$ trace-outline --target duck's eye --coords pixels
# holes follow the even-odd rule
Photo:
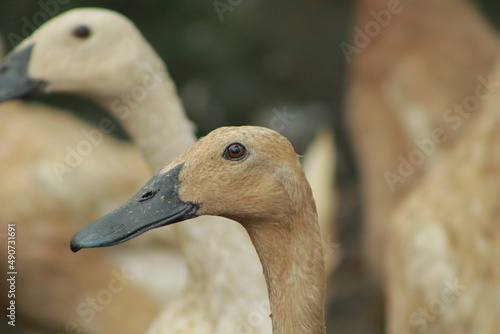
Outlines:
[[[244,157],[245,157],[247,151],[246,148],[242,144],[238,143],[231,143],[225,150],[223,154],[223,158],[230,160],[240,160]]]
[[[85,38],[89,37],[91,33],[90,29],[86,26],[84,25],[82,25],[77,27],[72,31],[72,35],[75,37],[80,38]]]

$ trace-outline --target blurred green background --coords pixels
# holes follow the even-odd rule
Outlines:
[[[164,60],[176,84],[189,116],[198,125],[198,135],[203,135],[220,126],[229,125],[258,124],[268,127],[274,110],[286,110],[296,116],[284,131],[301,154],[317,129],[327,126],[335,131],[338,154],[338,169],[337,182],[341,200],[338,223],[338,233],[343,251],[344,261],[356,264],[360,255],[354,250],[358,247],[361,216],[357,190],[356,166],[346,135],[343,112],[343,101],[347,64],[339,46],[340,42],[349,42],[355,1],[344,0],[330,1],[323,0],[307,1],[288,0],[266,1],[223,0],[219,2],[226,4],[232,8],[220,16],[215,8],[213,0],[169,1],[151,0],[133,1],[119,0],[97,1],[67,0],[42,0],[30,1],[0,0],[0,32],[4,38],[6,51],[11,51],[14,43],[6,37],[16,35],[25,37],[26,22],[36,22],[34,15],[41,11],[55,11],[47,14],[47,18],[77,7],[103,7],[118,11],[131,19]],[[346,333],[368,332],[377,333],[383,326],[369,319],[364,325],[362,320],[349,317],[371,302],[369,314],[381,312],[382,308],[372,296],[363,295],[358,298],[338,292],[329,304],[327,312],[330,323],[356,324],[354,327],[344,327]],[[105,111],[90,103],[71,96],[55,95],[36,99],[69,109],[83,117],[95,121],[104,117]],[[500,2],[491,0],[477,0],[477,5],[495,27],[500,27]],[[361,269],[352,269],[348,281],[353,284],[353,276],[362,274]]]

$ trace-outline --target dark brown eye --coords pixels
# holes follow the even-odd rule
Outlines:
[[[229,160],[240,160],[244,157],[245,157],[247,151],[246,150],[245,146],[239,143],[233,143],[228,146],[225,150],[223,154],[223,157]]]
[[[90,36],[91,32],[89,28],[86,26],[82,25],[77,27],[72,31],[72,35],[75,37],[80,38],[86,38]]]

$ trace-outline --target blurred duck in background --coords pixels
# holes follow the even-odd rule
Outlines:
[[[387,277],[387,289],[389,300],[388,334],[409,333],[476,333],[489,334],[497,333],[500,326],[500,269],[498,262],[500,255],[500,156],[500,114],[498,110],[500,103],[500,59],[496,59],[496,67],[490,79],[497,84],[496,90],[487,94],[476,116],[467,120],[467,126],[446,159],[437,162],[412,190],[396,211],[388,230],[388,246],[386,256],[388,260]]]
[[[97,217],[124,202],[149,177],[150,173],[139,151],[134,147],[107,135],[101,135],[99,146],[94,147],[91,155],[65,175],[59,175],[52,170],[55,162],[65,163],[68,155],[67,147],[75,148],[87,139],[83,134],[96,132],[92,125],[72,117],[67,111],[37,103],[26,103],[19,101],[0,103],[0,166],[4,176],[0,191],[2,231],[7,231],[7,224],[15,223],[16,239],[15,270],[8,270],[6,261],[1,264],[4,272],[17,271],[15,300],[18,320],[15,327],[7,326],[6,332],[24,333],[32,330],[62,332],[70,328],[86,333],[109,333],[116,330],[125,333],[137,333],[150,323],[159,308],[151,296],[133,280],[133,275],[110,258],[106,251],[100,251],[85,257],[73,257],[67,248],[68,239],[73,233],[86,224],[88,218]],[[111,284],[118,292],[111,303],[99,294]],[[6,309],[11,304],[6,295],[2,293],[2,303]],[[7,245],[7,235],[1,234],[2,244]],[[123,324],[122,317],[127,317],[129,324]],[[108,312],[97,312],[101,307],[106,308]],[[3,52],[3,45],[0,40],[0,56]],[[80,268],[93,268],[85,273]],[[126,304],[127,300],[135,300],[134,304]],[[88,300],[95,300],[97,304],[91,304]],[[94,182],[103,188],[94,187]]]
[[[313,140],[309,145],[306,150],[302,160],[302,165],[308,181],[311,186],[316,204],[318,218],[318,222],[320,226],[323,247],[323,251],[325,258],[325,268],[327,275],[331,275],[335,270],[338,264],[341,255],[338,248],[335,226],[335,221],[337,209],[337,195],[335,187],[335,183],[336,159],[334,137],[332,132],[326,129],[323,129],[318,131]]]
[[[141,150],[152,169],[157,170],[195,142],[194,128],[185,115],[174,84],[170,78],[161,60],[129,20],[114,12],[102,9],[76,9],[56,17],[41,27],[13,51],[1,65],[6,69],[0,77],[0,100],[38,93],[65,92],[83,96],[108,109],[123,126]],[[177,237],[188,266],[188,280],[182,294],[169,302],[162,316],[164,320],[153,325],[151,332],[157,332],[159,327],[168,326],[166,333],[234,333],[247,324],[245,319],[254,311],[268,313],[269,304],[261,265],[244,229],[238,225],[220,218],[204,217],[198,223],[184,224],[175,228]],[[165,280],[171,281],[163,276],[163,284],[152,284],[161,280],[150,279],[164,275],[156,265],[149,265],[138,279],[158,296],[164,294]],[[163,236],[166,231],[155,231],[163,234],[149,233],[131,248],[137,249],[160,244],[156,241],[170,238]],[[131,249],[118,247],[115,254],[126,268]],[[270,333],[271,320],[266,316],[260,325],[255,328],[255,333]],[[169,271],[175,271],[166,260],[161,266]],[[16,78],[7,85],[5,78]]]
[[[479,111],[479,106],[483,101],[477,94],[486,94],[492,89],[489,77],[499,48],[497,36],[469,1],[463,0],[388,2],[384,0],[359,0],[357,6],[353,43],[343,45],[344,54],[351,65],[349,71],[349,89],[347,95],[347,117],[360,171],[364,205],[364,245],[367,264],[373,277],[380,282],[386,259],[384,255],[385,239],[391,213],[417,181],[435,164],[444,159],[470,122],[464,118],[474,118]]]
[[[21,334],[27,328],[60,333],[72,328],[83,333],[108,333],[116,331],[123,333],[137,333],[148,324],[159,310],[159,306],[146,290],[138,285],[129,269],[112,260],[106,250],[75,257],[68,250],[68,239],[92,217],[97,217],[124,202],[130,194],[137,190],[150,173],[137,149],[108,135],[102,136],[100,144],[94,147],[90,155],[82,159],[79,165],[60,178],[53,168],[54,162],[65,163],[68,154],[67,147],[75,148],[87,139],[82,133],[95,131],[92,125],[75,118],[66,111],[42,105],[12,101],[0,105],[0,163],[2,174],[0,193],[2,230],[7,232],[7,224],[15,223],[16,239],[15,270],[7,270],[7,261],[2,261],[1,265],[4,272],[17,271],[15,296],[17,319],[17,328]],[[6,234],[1,243],[6,245]],[[129,320],[123,324],[123,316]],[[103,309],[107,312],[96,312]]]

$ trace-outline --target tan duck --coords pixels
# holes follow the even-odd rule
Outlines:
[[[348,42],[358,49],[347,57],[350,61],[349,88],[347,99],[347,112],[351,136],[358,160],[364,200],[365,232],[363,237],[366,255],[371,272],[380,278],[385,260],[383,250],[389,217],[393,210],[417,180],[447,153],[469,123],[460,124],[453,106],[464,104],[466,97],[475,96],[479,85],[481,94],[492,87],[485,85],[499,49],[497,36],[494,30],[468,0],[419,1],[393,2],[385,0],[359,0],[356,9],[356,17],[351,36]],[[372,30],[366,35],[367,28],[378,29],[375,35]]]
[[[497,333],[500,326],[500,267],[498,263],[500,255],[500,228],[499,223],[500,179],[500,116],[498,109],[500,102],[500,58],[491,79],[498,84],[496,90],[488,95],[476,117],[465,120],[467,127],[448,157],[435,165],[413,190],[397,210],[390,224],[387,253],[388,265],[386,289],[389,297],[388,327],[390,334],[409,333],[453,333],[460,334],[473,333],[490,334]]]
[[[71,249],[76,251],[82,248],[109,246],[126,241],[152,229],[203,215],[217,215],[237,221],[246,229],[254,245],[263,267],[270,299],[274,334],[309,333],[325,333],[324,316],[325,274],[320,233],[312,191],[303,172],[297,155],[286,138],[269,129],[258,127],[228,127],[217,129],[202,139],[191,148],[160,171],[125,205],[77,233],[71,240]]]

